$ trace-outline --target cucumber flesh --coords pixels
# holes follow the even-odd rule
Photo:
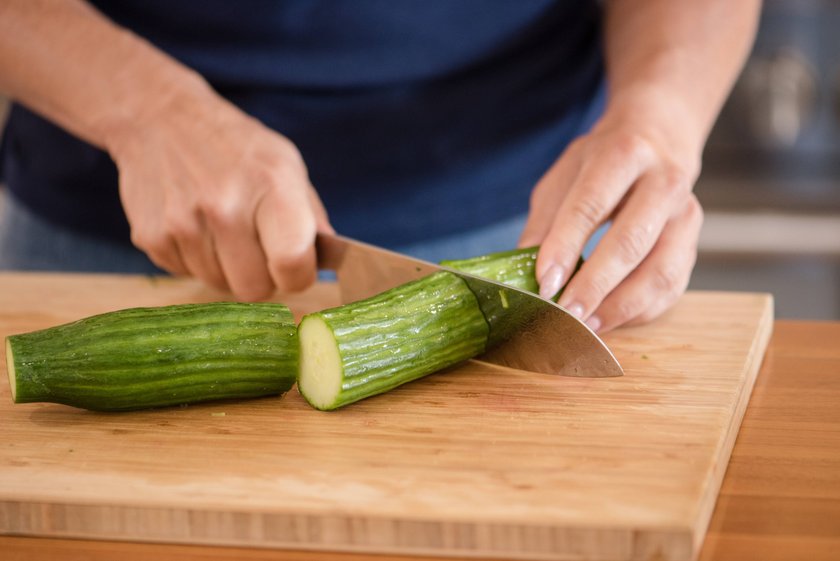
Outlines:
[[[299,329],[299,336],[301,348],[300,363],[299,389],[310,404],[319,409],[325,409],[336,403],[341,391],[343,372],[342,361],[339,347],[333,332],[323,317],[314,315],[301,322]]]
[[[6,360],[7,372],[9,380],[13,402],[17,402],[16,393],[17,395],[17,377],[13,350],[9,338],[6,338],[5,344]]]

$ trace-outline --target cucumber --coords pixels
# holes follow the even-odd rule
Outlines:
[[[441,265],[488,279],[533,293],[539,293],[539,285],[536,276],[536,260],[539,246],[515,249],[487,254],[465,259],[440,261]],[[579,270],[585,260],[580,257],[570,278]],[[564,290],[565,284],[551,299],[556,302]]]
[[[539,287],[535,274],[536,257],[539,247],[533,247],[502,251],[465,259],[440,261],[441,265],[488,279],[533,293],[538,293]]]
[[[331,410],[392,389],[403,384],[473,357],[484,351],[488,334],[488,327],[475,296],[460,277],[448,272],[438,272],[424,278],[404,284],[370,298],[304,316],[298,329],[301,350],[298,389],[309,404],[318,409]]]
[[[119,310],[38,331],[6,337],[6,359],[13,399],[16,403],[54,402],[92,410],[115,411],[194,403],[206,400],[253,397],[282,394],[291,388],[296,378],[299,352],[294,318],[286,305],[269,303],[253,304],[218,302],[207,304],[192,304]]]
[[[539,248],[535,246],[487,254],[466,259],[441,261],[441,265],[491,280],[529,292],[538,293],[539,287],[536,277],[536,259]],[[487,349],[491,349],[504,342],[524,326],[518,321],[512,321],[512,317],[518,319],[532,317],[536,312],[537,301],[518,292],[468,281],[467,283],[477,296],[483,313],[489,326]],[[562,292],[562,287],[552,300],[556,302]],[[583,262],[580,258],[575,273]],[[516,309],[516,314],[511,314],[510,309]]]

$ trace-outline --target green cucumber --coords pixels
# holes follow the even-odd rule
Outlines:
[[[536,257],[539,247],[524,248],[497,252],[459,260],[445,260],[440,262],[441,265],[488,279],[533,293],[538,293],[539,287],[535,274]]]
[[[331,410],[392,389],[403,384],[473,357],[484,351],[488,333],[488,327],[475,296],[460,277],[448,272],[439,272],[423,278],[404,284],[370,298],[304,316],[298,329],[301,349],[298,389],[309,404],[318,409]]]
[[[539,287],[536,277],[536,260],[539,247],[530,247],[492,253],[466,259],[441,261],[441,265],[533,293],[538,293]],[[522,328],[520,318],[528,318],[537,313],[538,301],[512,290],[468,281],[467,282],[476,295],[489,327],[487,350],[493,348],[507,340]],[[557,301],[562,291],[562,287],[552,300]],[[583,260],[579,260],[576,272]],[[517,310],[515,314],[511,314],[511,309]]]
[[[465,259],[440,261],[441,265],[488,279],[529,292],[539,293],[539,285],[536,276],[536,260],[539,246],[515,249],[487,254]],[[582,257],[578,260],[572,276],[579,270],[584,261]],[[564,290],[565,284],[551,299],[556,302]]]
[[[59,403],[92,410],[115,411],[194,403],[207,400],[253,397],[282,394],[291,388],[296,378],[299,352],[294,318],[286,305],[269,303],[253,304],[217,302],[119,310],[38,331],[6,337],[6,359],[13,399],[16,403],[37,402]]]

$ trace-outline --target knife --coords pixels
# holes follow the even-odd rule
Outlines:
[[[399,285],[442,271],[447,271],[461,277],[475,294],[485,316],[490,311],[503,314],[502,321],[496,322],[488,337],[488,351],[475,359],[492,364],[534,372],[579,377],[608,377],[624,375],[621,366],[603,341],[581,321],[557,304],[531,293],[454,269],[415,258],[335,234],[317,233],[316,248],[319,269],[335,271],[343,303],[347,303],[367,298]]]

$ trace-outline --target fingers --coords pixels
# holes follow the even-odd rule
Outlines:
[[[221,291],[231,291],[239,300],[256,301],[268,298],[277,290],[292,291],[303,289],[313,282],[317,276],[314,243],[316,227],[332,231],[323,207],[305,175],[298,168],[281,166],[268,173],[253,174],[249,182],[242,178],[225,189],[214,191],[215,197],[198,200],[172,190],[164,209],[154,208],[146,203],[131,205],[132,242],[145,252],[155,264],[175,275],[192,276]],[[259,183],[260,199],[251,200],[241,195]]]
[[[692,193],[677,214],[668,221],[656,243],[644,261],[620,284],[608,295],[587,322],[596,331],[605,332],[621,325],[647,322],[657,317],[673,305],[686,289],[696,260],[698,239],[704,215],[696,198]]]
[[[593,158],[587,154],[583,155],[577,176],[560,204],[549,209],[553,212],[550,225],[541,244],[536,271],[542,296],[548,298],[555,295],[569,277],[586,243],[600,225],[604,223],[621,203],[627,191],[649,164],[651,157],[650,148],[645,142],[633,136],[625,136],[610,143],[604,152]],[[532,231],[545,227],[534,225]],[[545,220],[541,210],[539,220]]]
[[[518,244],[519,248],[540,245],[546,237],[550,229],[557,210],[578,175],[580,166],[580,151],[574,143],[568,147],[564,154],[539,181],[532,192],[529,215]]]
[[[145,252],[152,262],[160,268],[176,276],[189,276],[189,270],[182,259],[178,245],[172,237],[167,233],[163,213],[152,205],[153,199],[149,197],[136,197],[135,201],[124,193],[136,193],[140,190],[133,190],[126,187],[126,181],[121,181],[121,190],[127,217],[131,226],[131,240],[133,245]]]
[[[156,241],[140,236],[137,228],[132,228],[132,244],[136,247],[144,251],[152,262],[158,267],[166,271],[175,276],[189,276],[189,270],[182,260],[178,247],[175,241],[167,236],[160,236],[160,241]],[[152,232],[156,230],[152,228],[148,230]]]
[[[221,291],[225,291],[230,288],[217,256],[213,235],[208,235],[208,230],[204,216],[198,210],[194,210],[185,217],[174,218],[168,221],[170,238],[174,240],[182,260],[190,275]]]
[[[208,222],[210,226],[206,236],[215,240],[215,250],[226,284],[239,300],[256,301],[265,299],[273,294],[275,287],[267,268],[265,255],[252,220],[254,209],[242,205],[241,201],[233,198],[220,202],[213,208],[208,210]]]
[[[281,161],[263,173],[254,176],[252,181],[266,183],[258,187],[263,196],[249,204],[238,195],[242,189],[232,188],[225,199],[216,202],[207,212],[220,263],[230,289],[238,298],[249,301],[257,301],[270,297],[276,290],[293,291],[304,289],[316,279],[316,269],[314,247],[315,230],[319,220],[323,220],[326,228],[331,228],[315,191],[310,185],[304,167],[295,165],[285,165]],[[313,208],[315,201],[320,206]]]
[[[631,188],[620,209],[614,216],[612,225],[585,264],[566,288],[559,303],[580,318],[586,319],[601,303],[648,255],[661,234],[668,220],[685,205],[689,191],[689,182],[677,173],[655,168],[645,173]]]
[[[274,190],[260,202],[256,210],[256,225],[265,255],[268,271],[276,287],[282,291],[296,291],[304,289],[315,281],[317,270],[314,242],[317,226],[316,212],[310,206],[310,189],[308,185],[292,185],[286,184],[282,190]],[[287,180],[300,183],[303,178],[291,176]]]

